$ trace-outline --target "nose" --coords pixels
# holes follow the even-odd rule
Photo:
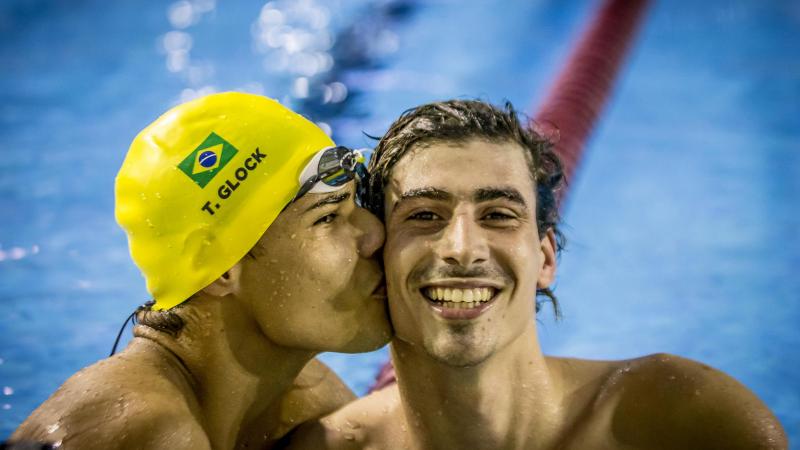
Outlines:
[[[383,223],[377,217],[367,210],[356,206],[353,216],[353,222],[355,226],[361,233],[358,239],[358,248],[359,254],[363,257],[370,257],[376,253],[383,245],[385,240],[385,231]]]
[[[480,224],[476,223],[469,214],[460,214],[453,217],[443,230],[441,238],[437,246],[437,252],[442,260],[451,265],[458,265],[465,267],[478,263],[484,262],[488,259],[489,249],[487,238]]]

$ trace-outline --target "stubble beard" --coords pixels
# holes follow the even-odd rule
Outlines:
[[[452,367],[471,367],[481,364],[493,354],[496,347],[496,338],[482,329],[486,325],[472,324],[456,324],[442,327],[436,335],[424,340],[423,345],[427,354],[439,363]]]

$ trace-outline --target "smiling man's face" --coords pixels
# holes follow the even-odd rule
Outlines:
[[[552,233],[539,240],[536,222],[535,189],[522,148],[514,142],[490,142],[475,139],[464,143],[437,143],[413,149],[396,164],[385,191],[385,206],[387,237],[384,254],[391,315],[397,339],[412,345],[422,345],[430,356],[449,365],[466,366],[478,364],[504,347],[528,327],[534,327],[536,287],[547,287],[553,280],[554,265],[544,262],[554,260]]]

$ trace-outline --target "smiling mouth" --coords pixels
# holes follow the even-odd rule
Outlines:
[[[442,287],[431,286],[422,289],[422,294],[430,303],[441,308],[448,309],[475,309],[480,308],[491,302],[497,294],[498,290],[492,287],[466,288]]]

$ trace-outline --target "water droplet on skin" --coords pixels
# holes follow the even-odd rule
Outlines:
[[[56,423],[51,425],[46,428],[46,432],[49,434],[51,434],[57,431],[60,427],[59,423]]]
[[[291,239],[295,239],[296,238],[296,234],[292,234],[290,237]]]

